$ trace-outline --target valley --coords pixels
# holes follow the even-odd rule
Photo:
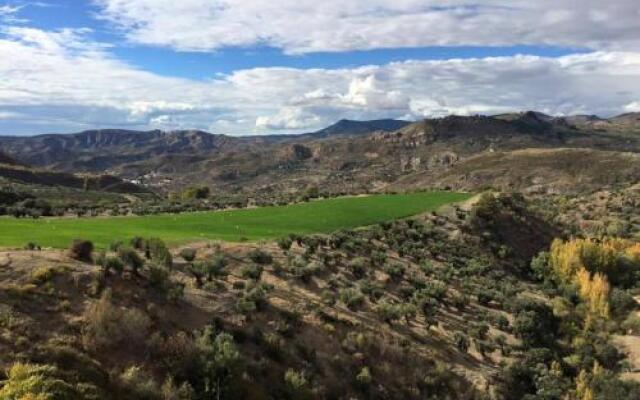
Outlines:
[[[0,247],[21,247],[30,241],[44,247],[66,248],[74,239],[88,239],[101,248],[107,248],[112,242],[125,241],[135,236],[157,237],[173,246],[191,241],[214,240],[237,241],[252,241],[281,238],[291,234],[300,235],[333,232],[342,229],[352,229],[436,210],[445,205],[469,199],[471,194],[448,192],[427,192],[423,193],[334,198],[284,206],[265,207],[239,210],[158,215],[151,216],[76,218],[72,217],[31,219],[0,218]]]

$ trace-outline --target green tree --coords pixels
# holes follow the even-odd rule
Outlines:
[[[231,335],[224,333],[215,334],[212,326],[207,326],[195,339],[196,348],[198,349],[202,389],[202,392],[207,399],[217,399],[232,398],[233,383],[241,378],[243,370],[243,362],[242,357],[235,344]]]

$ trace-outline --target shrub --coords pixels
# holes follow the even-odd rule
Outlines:
[[[41,266],[37,268],[31,272],[31,283],[39,285],[43,284],[51,280],[58,274],[64,270],[64,267]]]
[[[94,386],[84,383],[80,385],[66,380],[56,366],[16,363],[7,372],[7,379],[0,390],[0,399],[13,400],[27,400],[31,399],[36,400],[79,400],[97,398],[98,390]]]
[[[291,237],[282,237],[284,238],[279,238],[277,241],[278,246],[284,251],[286,251],[290,250],[293,243],[293,241]]]
[[[157,238],[151,238],[146,241],[145,246],[145,254],[146,258],[152,260],[154,263],[170,268],[172,267],[172,257],[165,243],[161,239]]]
[[[145,250],[146,242],[144,238],[143,237],[135,236],[137,237],[133,237],[130,241],[130,246],[137,250],[141,251]]]
[[[37,251],[41,250],[41,246],[34,242],[29,242],[24,246],[25,250],[32,251],[38,250]]]
[[[259,249],[256,249],[249,252],[248,256],[250,260],[257,264],[269,264],[273,262],[273,257],[269,254],[264,251]]]
[[[197,253],[197,250],[192,248],[185,248],[180,251],[180,255],[185,261],[189,263],[193,262],[196,257]]]
[[[384,294],[384,289],[382,284],[376,281],[369,279],[363,279],[360,284],[360,290],[363,294],[368,296],[371,301],[376,301],[381,298]]]
[[[189,266],[189,272],[194,278],[196,282],[196,287],[202,287],[203,283],[202,278],[206,275],[208,271],[206,263],[203,261],[196,261]]]
[[[79,240],[74,240],[69,249],[69,256],[74,259],[85,262],[92,262],[92,255],[94,247],[92,242],[87,240],[81,240],[77,239]]]
[[[206,261],[206,266],[207,278],[210,282],[214,278],[220,278],[228,275],[228,271],[226,269],[228,262],[224,255],[217,255],[210,258]]]
[[[467,336],[460,332],[455,332],[453,340],[456,347],[459,350],[466,353],[468,351],[470,344],[469,340]]]
[[[393,264],[389,264],[385,265],[384,270],[393,280],[400,280],[404,275],[406,269],[403,264],[397,263],[391,263]]]
[[[151,264],[149,267],[149,282],[152,287],[160,291],[165,294],[167,293],[171,286],[169,271],[164,267]]]
[[[241,277],[245,279],[251,279],[255,281],[259,280],[263,272],[263,267],[260,265],[245,265],[241,270]]]
[[[356,376],[356,380],[361,387],[365,389],[367,389],[371,384],[373,379],[372,378],[369,368],[365,366],[360,371]]]
[[[134,275],[138,275],[140,269],[144,264],[143,260],[136,251],[132,248],[121,246],[118,250],[118,256],[124,265],[131,269],[131,270]]]
[[[117,252],[120,247],[123,246],[123,242],[119,240],[118,241],[114,241],[110,243],[109,248],[112,252]]]
[[[346,288],[348,289],[341,290],[339,296],[341,301],[350,309],[354,309],[361,305],[364,300],[364,296],[358,291],[352,288]]]
[[[89,305],[83,315],[84,320],[83,339],[85,346],[89,349],[96,350],[107,349],[126,343],[131,346],[138,345],[143,342],[145,338],[150,325],[150,320],[145,314],[136,309],[126,309],[115,306],[112,302],[110,290],[105,290],[103,294],[99,300]]]
[[[399,306],[395,304],[390,303],[387,301],[382,301],[376,306],[375,311],[379,318],[385,322],[390,324],[394,321],[400,319],[401,315],[401,311]]]
[[[285,373],[284,377],[284,381],[287,388],[289,392],[291,397],[295,399],[300,398],[306,398],[310,396],[309,384],[308,380],[303,372],[296,371],[292,369],[288,369]]]
[[[160,398],[160,391],[156,383],[151,376],[138,366],[130,366],[119,376],[120,384],[126,393],[134,399],[146,399],[151,400]]]
[[[112,256],[109,256],[104,258],[104,259],[100,264],[103,268],[104,273],[107,274],[112,271],[119,275],[123,273],[124,265],[120,258]]]
[[[365,259],[361,257],[357,257],[352,260],[347,264],[347,268],[352,272],[352,274],[358,278],[363,278],[367,271],[366,263],[367,264]]]

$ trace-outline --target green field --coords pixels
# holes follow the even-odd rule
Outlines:
[[[468,199],[471,194],[446,192],[425,192],[405,195],[380,195],[357,197],[343,197],[285,206],[238,210],[145,216],[90,218],[43,218],[35,220],[6,217],[0,218],[0,247],[21,247],[31,241],[45,247],[67,247],[74,238],[90,239],[99,247],[104,247],[116,240],[127,240],[134,236],[159,237],[171,244],[176,244],[205,239],[233,241],[270,239],[290,234],[328,233],[343,228],[353,228],[409,216],[436,209],[446,204]]]

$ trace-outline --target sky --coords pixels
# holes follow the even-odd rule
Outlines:
[[[0,0],[0,135],[64,133],[101,128],[148,130],[198,129],[220,134],[241,135],[311,132],[344,118],[361,120],[387,118],[414,120],[455,114],[466,115],[535,110],[553,115],[594,114],[607,117],[622,113],[640,111],[640,2],[633,0],[279,0]]]

